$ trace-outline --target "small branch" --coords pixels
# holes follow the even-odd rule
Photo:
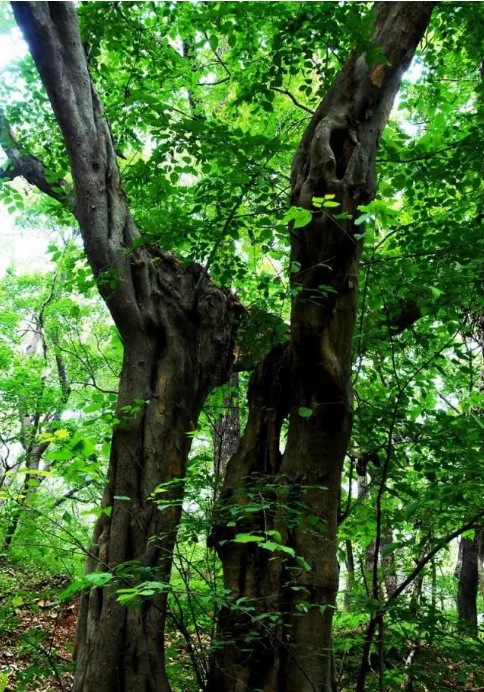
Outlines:
[[[73,499],[77,501],[80,501],[77,493],[81,490],[83,490],[96,482],[94,479],[91,479],[86,481],[81,489],[75,488],[71,490],[56,500],[52,506],[52,508],[57,508],[69,499]]]
[[[226,76],[225,78],[221,78],[221,79],[214,82],[197,82],[197,86],[207,87],[219,85],[224,83],[230,80],[230,76]]]
[[[288,96],[294,105],[312,115],[314,115],[314,111],[309,108],[300,102],[296,98],[293,94],[286,89],[282,89],[274,86],[270,86],[272,90],[282,94]]]

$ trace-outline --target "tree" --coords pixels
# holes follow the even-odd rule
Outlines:
[[[13,5],[15,15],[26,36],[68,148],[75,193],[75,215],[83,235],[86,252],[100,289],[123,339],[124,357],[118,397],[118,417],[126,419],[114,430],[108,483],[102,505],[113,510],[100,516],[95,530],[89,572],[113,568],[134,559],[144,568],[153,570],[159,580],[169,580],[171,556],[180,511],[176,505],[159,513],[150,498],[158,484],[183,479],[190,442],[187,431],[193,429],[206,396],[214,386],[224,381],[230,370],[237,303],[228,292],[215,288],[199,266],[184,266],[165,253],[151,254],[146,247],[134,249],[139,233],[131,217],[121,183],[111,134],[89,75],[84,49],[79,34],[75,7],[67,3],[46,4],[22,3]],[[115,684],[125,690],[168,689],[162,656],[165,601],[163,594],[143,609],[131,612],[109,598],[109,590],[95,589],[82,600],[76,644],[77,673],[75,690],[111,690]],[[172,486],[172,499],[178,498],[183,489],[181,483]]]
[[[351,55],[312,118],[293,159],[291,181],[293,206],[305,210],[304,221],[290,227],[293,299],[291,313],[291,342],[287,348],[273,352],[252,379],[253,398],[249,400],[249,420],[240,448],[227,469],[224,502],[234,501],[238,487],[256,475],[271,474],[289,489],[290,503],[305,507],[299,525],[289,528],[276,516],[273,529],[284,535],[283,543],[310,568],[295,568],[291,576],[284,575],[281,560],[269,562],[267,556],[254,554],[258,544],[232,544],[231,531],[219,526],[216,540],[224,567],[225,584],[235,599],[260,600],[270,612],[281,601],[284,609],[276,629],[252,643],[250,657],[246,652],[247,619],[244,612],[228,609],[220,620],[220,637],[228,642],[215,653],[209,690],[233,690],[235,679],[250,688],[270,688],[276,684],[290,690],[334,689],[331,624],[338,584],[338,565],[335,547],[342,467],[350,439],[352,423],[351,382],[352,335],[356,317],[358,267],[362,221],[357,214],[358,206],[371,202],[376,191],[375,161],[378,144],[402,76],[429,21],[432,4],[382,3],[376,9],[374,41],[381,59],[369,65],[365,55]],[[279,451],[281,423],[288,416],[289,420],[287,443],[283,456]],[[290,623],[290,642],[285,644],[282,622]],[[280,646],[268,643],[276,636]]]

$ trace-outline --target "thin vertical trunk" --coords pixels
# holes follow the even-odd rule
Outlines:
[[[467,624],[472,632],[477,633],[477,603],[478,581],[478,538],[477,535],[472,539],[462,537],[460,541],[461,553],[461,564],[458,579],[457,609],[459,620]]]
[[[361,565],[364,573],[362,575],[364,583],[366,586],[368,594],[369,595],[371,591],[371,585],[373,582],[373,574],[375,558],[375,538],[371,538],[370,541],[364,550],[364,558]],[[358,473],[357,490],[357,496],[359,501],[369,500],[370,496],[369,480],[369,476],[366,469],[360,469]]]
[[[478,533],[478,571],[479,581],[481,592],[481,597],[484,605],[484,532],[481,528]]]
[[[351,54],[311,121],[294,156],[292,168],[292,204],[311,212],[309,223],[302,228],[290,228],[292,273],[291,340],[285,354],[286,367],[277,372],[283,375],[283,402],[263,414],[252,407],[270,401],[271,383],[262,384],[263,364],[252,385],[265,390],[250,403],[249,423],[238,451],[229,464],[222,500],[224,504],[238,496],[242,508],[256,479],[274,475],[277,487],[274,515],[265,510],[251,516],[234,529],[220,521],[213,538],[223,562],[225,585],[233,597],[235,608],[226,607],[220,614],[218,634],[220,642],[211,663],[210,692],[237,692],[246,688],[286,692],[333,692],[335,688],[332,629],[339,573],[336,548],[336,536],[342,468],[352,429],[351,354],[357,302],[357,282],[362,226],[354,224],[359,205],[369,203],[376,191],[375,161],[378,145],[403,74],[429,21],[433,3],[391,3],[375,3],[375,43],[389,64],[368,65],[364,55]],[[282,551],[271,553],[254,543],[242,545],[232,540],[242,527],[266,535],[269,527],[298,558],[292,562],[281,558]],[[335,219],[333,210],[320,207],[325,195],[330,195],[347,217]],[[288,414],[288,439],[283,456],[279,450],[280,423]],[[284,504],[297,512],[297,520],[289,522]],[[246,634],[252,620],[256,627],[249,639]],[[274,424],[267,424],[266,416],[272,416]]]
[[[430,623],[429,640],[432,645],[435,637],[436,622],[437,608],[437,567],[435,559],[431,559],[431,596],[430,619]]]
[[[351,612],[351,605],[355,587],[355,569],[354,556],[352,542],[347,539],[345,543],[346,547],[346,556],[345,560],[346,572],[346,581],[343,606],[345,612]]]
[[[393,542],[393,536],[392,529],[387,525],[383,530],[382,534],[381,549],[381,566],[382,568],[386,594],[388,598],[392,596],[398,585],[398,580],[394,552],[391,551],[390,547]]]
[[[219,613],[216,646],[210,664],[208,689],[241,691],[249,689],[277,689],[277,671],[279,667],[278,645],[282,636],[279,606],[281,579],[281,560],[279,554],[257,549],[256,544],[241,544],[233,541],[235,534],[274,530],[274,511],[272,505],[269,511],[245,512],[245,505],[250,504],[273,505],[275,497],[275,482],[282,457],[279,444],[281,428],[287,411],[287,347],[280,345],[275,347],[256,369],[251,378],[248,394],[249,417],[238,450],[229,462],[209,545],[216,548],[223,563],[224,584],[231,596]],[[233,513],[227,509],[238,508],[237,526],[233,527]],[[275,613],[275,620],[264,619],[267,612]]]
[[[421,597],[422,593],[423,585],[425,574],[423,569],[416,577],[413,583],[412,592],[410,600],[410,609],[413,614],[417,613],[420,606]]]

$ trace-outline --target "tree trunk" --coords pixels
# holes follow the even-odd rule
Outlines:
[[[23,509],[26,507],[29,497],[33,491],[37,489],[35,485],[42,481],[36,473],[39,469],[43,455],[48,446],[48,443],[35,444],[31,443],[25,451],[25,467],[27,471],[16,501],[17,505],[13,508],[10,520],[7,526],[3,543],[3,551],[7,552],[11,545],[19,524]]]
[[[274,529],[274,503],[276,495],[275,480],[282,459],[279,443],[282,424],[287,413],[287,346],[280,345],[275,347],[256,369],[251,378],[248,394],[249,417],[239,447],[227,466],[222,494],[209,543],[216,548],[223,563],[224,585],[231,596],[219,613],[216,646],[210,662],[208,690],[241,690],[253,689],[277,689],[278,648],[282,633],[279,611],[279,593],[281,581],[281,561],[278,554],[259,549],[253,544],[243,544],[232,541],[237,533],[259,532],[261,527],[266,530]],[[245,507],[260,503],[260,512],[246,512]],[[275,621],[265,619],[266,613],[275,613]],[[235,528],[232,509],[238,508]]]
[[[477,610],[478,574],[478,541],[477,535],[472,539],[462,537],[460,543],[461,551],[461,562],[458,579],[457,609],[459,620],[468,624],[470,630],[477,633]]]
[[[220,612],[218,635],[220,643],[212,659],[209,692],[237,692],[248,688],[289,692],[332,692],[335,688],[332,648],[332,620],[338,585],[336,537],[342,467],[351,433],[352,419],[351,368],[352,337],[357,305],[357,280],[362,226],[353,224],[360,204],[367,204],[375,194],[375,160],[378,144],[404,72],[429,21],[433,3],[380,3],[375,3],[375,42],[390,64],[367,65],[365,56],[352,53],[310,122],[295,155],[292,168],[292,205],[311,211],[309,223],[303,228],[291,228],[291,263],[297,270],[292,276],[291,342],[285,352],[285,365],[277,368],[283,384],[264,382],[263,373],[269,374],[277,354],[273,353],[253,378],[248,426],[237,453],[229,463],[222,501],[238,501],[243,509],[257,480],[274,475],[277,485],[274,517],[265,511],[244,516],[234,530],[219,519],[212,538],[222,559],[225,583],[236,604]],[[232,540],[242,528],[263,535],[276,530],[285,548],[292,548],[298,560],[282,560],[283,551],[270,552],[254,543],[241,544]],[[321,201],[329,193],[339,205],[336,214],[345,213],[349,218],[334,219],[331,209],[321,209]],[[289,414],[288,438],[283,456],[279,452],[281,420]],[[274,392],[280,390],[283,400],[275,405],[269,403]],[[297,521],[288,522],[286,507],[297,511]],[[252,624],[252,637],[246,636]]]
[[[355,586],[355,569],[354,556],[352,542],[347,539],[346,542],[346,556],[345,563],[347,576],[346,577],[346,581],[343,607],[345,612],[349,613],[351,610],[351,604]]]
[[[478,572],[481,595],[484,604],[484,533],[481,528],[478,533]]]
[[[387,598],[391,597],[395,591],[398,585],[398,579],[394,552],[388,550],[393,542],[393,536],[392,529],[387,525],[383,530],[382,534],[381,549],[381,562]]]
[[[410,611],[415,615],[419,610],[425,574],[423,570],[416,576],[413,583],[412,594],[410,600]]]
[[[230,459],[236,452],[240,441],[240,413],[238,401],[239,396],[238,392],[239,382],[239,378],[238,373],[234,373],[231,377],[229,382],[230,390],[229,394],[223,399],[223,404],[224,410],[217,418],[215,422],[212,436],[214,449],[214,471],[215,477],[214,498],[218,498],[219,490],[222,486],[227,466]]]
[[[361,563],[362,576],[368,596],[371,592],[371,586],[373,582],[373,574],[375,558],[375,538],[372,538],[364,550],[364,558]],[[363,472],[359,471],[358,473],[357,490],[357,496],[359,501],[363,502],[364,499],[370,500],[369,475],[364,467]]]
[[[75,4],[67,2],[12,2],[14,14],[28,42],[63,135],[70,161],[75,191],[74,212],[80,226],[86,253],[101,292],[120,332],[125,347],[117,408],[118,423],[113,434],[107,484],[102,503],[103,512],[96,525],[87,571],[114,572],[122,564],[129,561],[131,577],[123,577],[122,586],[153,580],[168,585],[174,541],[181,508],[186,460],[190,447],[188,432],[194,429],[204,400],[212,388],[229,378],[233,357],[233,336],[239,305],[233,296],[213,285],[200,265],[184,266],[157,249],[139,245],[140,234],[130,214],[121,182],[109,127],[90,77],[79,33]],[[143,602],[141,608],[127,609],[117,602],[113,593],[118,585],[95,589],[82,598],[75,647],[77,665],[74,692],[166,692],[169,687],[164,669],[163,642],[166,590]],[[152,495],[161,483],[171,483],[163,496],[163,512]]]
[[[134,572],[140,574],[129,586],[143,580],[169,583],[173,548],[180,516],[185,470],[191,439],[186,433],[194,429],[203,403],[212,386],[220,382],[216,379],[217,369],[227,358],[227,337],[230,333],[230,319],[225,323],[226,333],[221,332],[223,325],[208,314],[190,324],[188,319],[174,321],[169,343],[159,344],[153,342],[126,344],[118,404],[118,417],[124,419],[113,435],[108,484],[102,503],[103,508],[112,507],[111,513],[100,515],[94,534],[92,554],[87,566],[87,572],[111,570],[128,561],[136,561]],[[76,642],[77,675],[74,689],[82,692],[156,690],[168,690],[162,655],[166,591],[144,603],[141,608],[129,609],[117,603],[109,590],[96,589],[82,599]],[[133,416],[123,413],[124,407],[132,406],[134,401],[147,401]],[[153,493],[162,483],[169,483],[168,491],[160,495],[164,503],[157,504]],[[218,333],[218,339],[210,338],[212,331]]]

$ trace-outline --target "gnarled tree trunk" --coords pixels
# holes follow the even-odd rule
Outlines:
[[[124,562],[131,561],[138,582],[148,578],[167,583],[170,575],[172,550],[179,518],[186,462],[190,447],[188,432],[195,428],[199,413],[209,391],[229,377],[233,356],[233,335],[238,304],[229,293],[213,286],[200,266],[183,266],[167,255],[144,247],[132,248],[140,235],[130,214],[122,186],[110,132],[88,70],[79,32],[75,4],[67,2],[12,2],[15,16],[28,42],[63,135],[70,160],[75,192],[74,212],[83,236],[86,253],[102,294],[124,341],[124,357],[117,408],[119,422],[113,434],[107,486],[103,499],[103,510],[95,529],[87,571],[113,571]],[[76,641],[77,667],[74,692],[166,692],[169,688],[164,669],[163,634],[166,593],[162,593],[135,609],[127,609],[114,600],[112,587],[94,589],[82,599]],[[152,496],[158,484],[172,482],[162,497],[167,507],[160,512]]]
[[[292,204],[311,211],[311,221],[303,228],[290,228],[292,266],[298,270],[292,275],[291,341],[277,372],[282,384],[264,380],[282,354],[273,353],[253,377],[248,426],[238,451],[228,466],[222,504],[238,499],[242,516],[235,530],[222,522],[223,506],[213,536],[223,563],[225,584],[235,602],[219,614],[219,643],[211,664],[210,692],[236,692],[248,689],[276,690],[280,692],[333,692],[335,685],[332,655],[332,620],[338,585],[336,537],[342,467],[352,428],[351,353],[356,311],[361,225],[354,225],[359,205],[368,203],[376,193],[375,160],[378,144],[403,74],[427,25],[434,3],[376,2],[374,42],[389,63],[367,64],[365,54],[352,53],[310,122],[295,155],[292,168]],[[298,508],[298,521],[288,522],[284,511],[244,515],[243,509],[258,478],[274,477],[278,495],[273,506]],[[232,540],[241,529],[267,535],[276,530],[285,548],[292,548],[299,559],[283,560],[284,551],[270,552],[254,543],[241,544]],[[347,218],[334,219],[333,209],[321,207],[321,199],[330,194],[339,205],[336,214],[347,214]],[[289,419],[287,444],[282,456],[279,449],[281,422],[286,415]],[[269,403],[273,392],[280,391],[275,407]]]

